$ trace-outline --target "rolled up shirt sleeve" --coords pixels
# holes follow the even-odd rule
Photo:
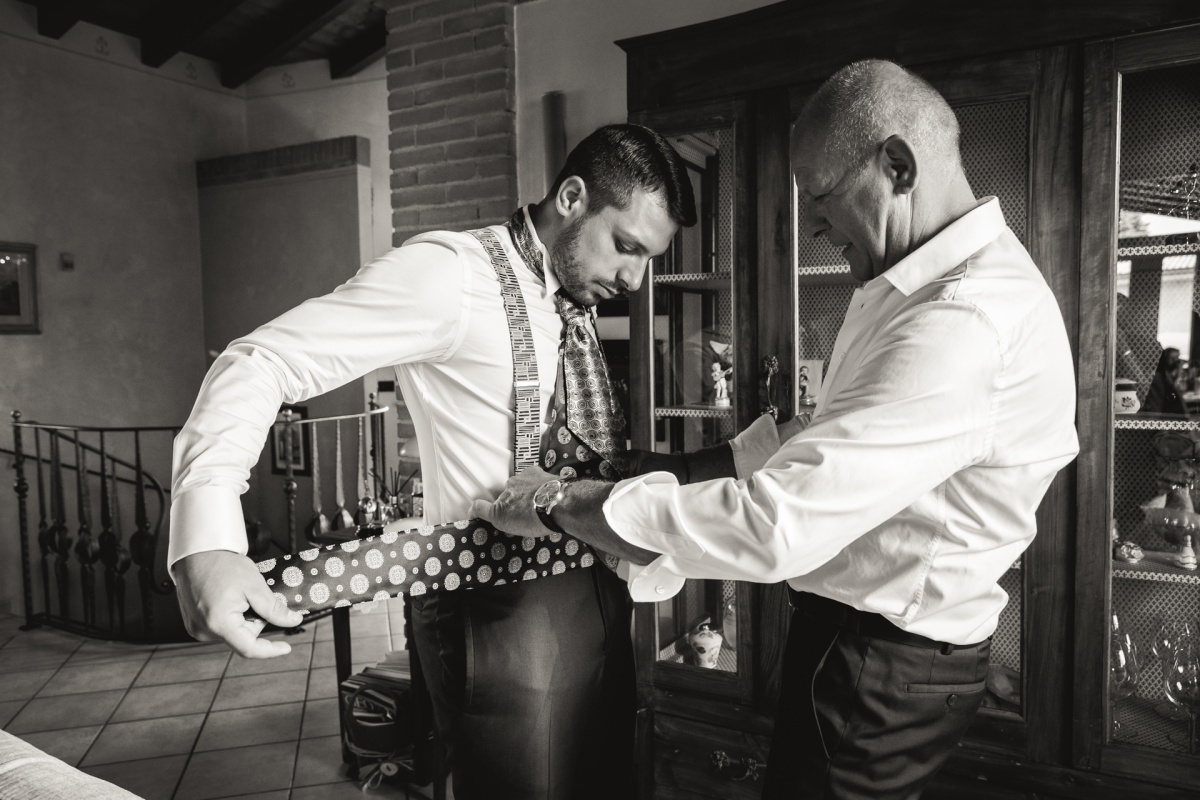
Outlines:
[[[880,333],[860,367],[806,430],[786,442],[756,472],[731,478],[682,486],[667,473],[654,473],[620,482],[603,507],[608,524],[627,542],[663,554],[630,581],[635,599],[662,599],[653,588],[665,584],[664,573],[699,579],[728,579],[771,583],[803,575],[829,561],[854,540],[894,517],[963,468],[984,458],[991,444],[996,397],[1003,387],[1004,366],[997,335],[989,320],[970,303],[947,301],[926,304],[896,317]]]
[[[229,345],[209,369],[189,418],[174,441],[172,495],[168,565],[197,552],[221,549],[246,554],[248,547],[240,501],[281,404],[299,402],[337,388],[376,369],[392,365],[447,357],[460,342],[467,281],[471,277],[455,250],[434,242],[407,244],[365,265],[355,276],[329,294],[305,302]]]

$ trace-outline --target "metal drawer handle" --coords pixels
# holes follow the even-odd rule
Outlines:
[[[710,755],[710,763],[715,771],[722,777],[735,781],[742,781],[748,779],[756,782],[759,777],[759,768],[766,765],[751,757],[743,757],[734,761],[722,750],[715,750]]]

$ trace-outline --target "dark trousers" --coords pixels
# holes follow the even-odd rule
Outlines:
[[[908,800],[917,799],[966,731],[983,699],[991,640],[959,648],[908,634],[878,615],[859,612],[851,607],[809,594],[792,592],[793,615],[785,651],[781,693],[764,786],[764,798],[775,800]]]
[[[584,800],[634,797],[633,767],[636,695],[630,631],[631,604],[625,584],[606,568],[598,565],[557,576],[493,587],[411,597],[413,635],[433,704],[435,724],[446,753],[456,800]]]

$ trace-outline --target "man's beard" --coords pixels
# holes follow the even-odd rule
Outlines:
[[[597,303],[594,293],[590,293],[583,276],[584,268],[578,259],[578,243],[585,218],[582,217],[566,224],[558,234],[552,247],[549,251],[551,265],[562,288],[577,304],[584,306],[593,306]]]

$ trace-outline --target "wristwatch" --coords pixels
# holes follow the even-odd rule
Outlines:
[[[565,533],[564,529],[555,522],[551,516],[552,509],[565,498],[565,486],[571,481],[567,479],[551,479],[538,488],[533,497],[533,506],[540,520],[545,527],[556,533]]]

